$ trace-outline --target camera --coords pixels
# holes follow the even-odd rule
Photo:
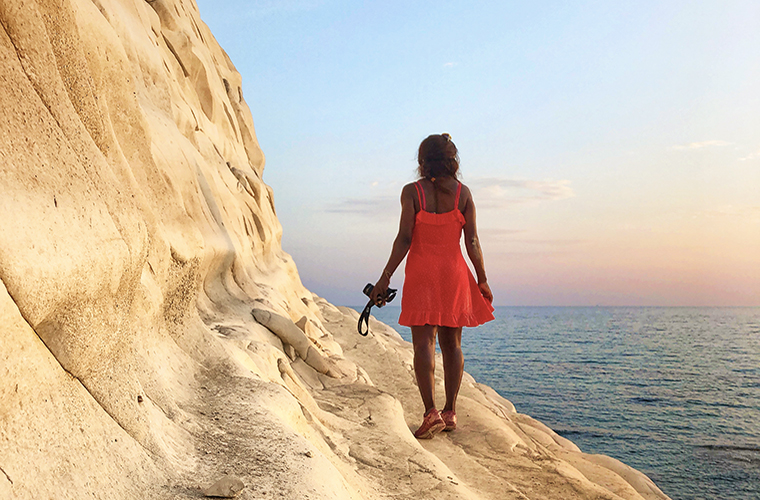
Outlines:
[[[388,288],[384,294],[380,296],[386,303],[390,302],[396,297],[397,289]],[[363,292],[366,296],[370,297],[371,294],[375,286],[371,283],[367,283],[364,288]],[[382,307],[381,305],[377,305],[377,307]]]

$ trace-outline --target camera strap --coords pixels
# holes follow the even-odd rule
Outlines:
[[[370,298],[367,304],[364,308],[360,316],[358,324],[358,330],[359,334],[363,336],[367,336],[369,332],[369,325],[370,311],[374,303]],[[365,328],[362,332],[362,325],[364,322]]]
[[[371,298],[367,303],[362,312],[359,318],[358,325],[358,330],[359,334],[363,336],[367,336],[369,332],[369,326],[370,312],[373,305],[375,305]],[[386,303],[391,301],[395,298],[397,290],[390,288],[386,290],[386,295],[385,299]],[[364,323],[365,327],[363,332],[362,325]],[[381,305],[376,307],[382,307]]]

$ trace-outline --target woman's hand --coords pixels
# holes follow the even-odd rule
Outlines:
[[[374,286],[372,291],[370,294],[370,298],[375,305],[379,307],[383,306],[386,302],[385,297],[386,292],[390,284],[390,279],[384,274],[377,282]]]
[[[487,282],[483,282],[478,284],[479,289],[483,297],[491,303],[493,302],[493,295],[491,290],[490,287]]]

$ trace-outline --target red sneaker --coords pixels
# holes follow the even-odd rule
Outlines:
[[[436,408],[431,408],[424,416],[422,424],[414,434],[415,437],[419,439],[429,439],[442,430],[447,426],[443,420],[440,413]]]
[[[454,431],[457,427],[457,419],[455,411],[451,410],[446,410],[441,412],[441,416],[443,421],[444,421],[445,425],[444,431]]]

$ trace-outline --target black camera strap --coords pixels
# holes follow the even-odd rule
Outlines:
[[[367,336],[369,332],[369,325],[370,311],[374,303],[370,298],[367,304],[364,308],[360,316],[358,324],[358,330],[359,334],[363,336]],[[363,322],[365,324],[365,328],[362,332],[362,326]]]
[[[360,316],[358,323],[358,331],[360,335],[367,336],[369,332],[369,325],[370,313],[372,306],[376,304],[370,299],[364,308]],[[391,302],[395,298],[397,290],[390,288],[386,290],[384,299],[386,303]],[[369,284],[369,291],[367,291],[367,287],[365,287],[365,294],[370,295],[372,288]],[[365,328],[362,332],[362,325],[364,322]],[[383,307],[379,305],[376,307]]]

